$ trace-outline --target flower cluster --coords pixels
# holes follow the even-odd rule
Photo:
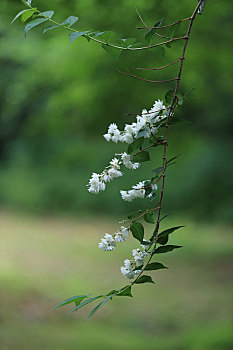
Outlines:
[[[137,121],[130,124],[126,124],[123,131],[119,130],[117,125],[114,123],[109,125],[108,132],[104,136],[107,142],[112,141],[116,143],[119,142],[124,142],[128,144],[131,144],[137,136],[139,132],[145,129],[144,138],[149,138],[151,135],[151,133],[156,133],[157,129],[155,125],[166,117],[165,110],[166,112],[166,108],[163,104],[163,101],[158,100],[154,103],[153,107],[149,110],[149,112],[145,109],[142,110],[142,114],[137,116],[136,119]]]
[[[88,185],[88,191],[95,194],[99,193],[100,191],[104,191],[106,188],[106,183],[109,182],[115,178],[121,177],[123,174],[120,169],[120,166],[123,164],[126,168],[134,170],[138,168],[140,165],[140,163],[133,163],[131,160],[131,156],[125,152],[121,154],[117,154],[121,157],[121,159],[115,158],[112,159],[109,166],[105,168],[103,172],[101,174],[93,173]]]
[[[145,197],[149,198],[153,195],[151,193],[146,196],[145,183],[145,181],[142,181],[132,187],[132,189],[127,191],[121,190],[120,192],[121,196],[124,201],[132,202],[134,199],[139,198],[145,198]],[[157,190],[158,188],[159,187],[155,184],[151,185],[151,187],[152,190]]]
[[[89,185],[88,191],[95,194],[99,193],[100,191],[104,191],[106,187],[106,183],[111,181],[113,179],[119,177],[123,175],[121,171],[120,170],[120,166],[121,162],[117,158],[113,158],[110,163],[110,165],[106,168],[104,170],[101,174],[93,173],[91,178],[89,181]]]
[[[145,257],[150,254],[145,251],[146,250],[142,251],[139,249],[135,249],[132,251],[133,257],[133,259],[132,260],[126,259],[124,262],[124,266],[121,267],[121,272],[125,277],[129,279],[133,279],[143,270],[139,269],[136,269],[143,266]]]
[[[104,251],[111,251],[115,249],[116,245],[116,243],[120,242],[124,242],[127,238],[129,234],[129,230],[123,226],[122,225],[119,231],[118,231],[113,235],[106,233],[105,234],[104,238],[101,239],[101,241],[98,246],[101,249]]]

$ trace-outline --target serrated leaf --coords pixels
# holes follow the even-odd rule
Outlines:
[[[105,44],[102,44],[102,48],[109,54],[115,58],[118,59],[119,57],[123,51],[122,49],[114,48],[116,47],[109,46]]]
[[[104,300],[93,309],[88,316],[86,320],[86,321],[92,317],[96,311],[111,299],[112,299],[112,297],[116,294],[112,294],[110,295]]]
[[[136,280],[135,283],[136,284],[150,283],[154,283],[151,277],[151,276],[144,275],[140,277],[138,277],[140,278]]]
[[[95,300],[99,299],[100,298],[105,296],[103,295],[98,295],[100,296],[93,297],[88,299],[84,301],[74,308],[69,312],[68,311],[67,316],[69,316],[72,312],[76,311],[86,305],[90,303]]]
[[[37,26],[49,20],[46,18],[38,18],[33,20],[32,21],[27,24],[26,23],[25,30],[25,38],[27,34],[31,29],[32,29]]]
[[[90,32],[88,31],[83,31],[81,32],[73,32],[69,34],[70,44],[72,44],[74,40],[78,39],[80,37],[84,36]]]
[[[154,33],[155,35],[156,29],[154,28],[152,29],[150,29],[146,32],[145,37],[145,41],[149,43],[147,44],[150,44],[152,39],[153,39]],[[162,22],[163,22],[163,18],[161,18],[160,21],[156,22],[154,26],[154,27],[158,27],[161,26]]]
[[[154,253],[157,254],[165,253],[175,250],[173,249],[178,249],[182,247],[183,246],[171,245],[164,245],[166,246],[162,246],[155,249]]]
[[[143,151],[139,153],[133,157],[133,159],[135,162],[139,162],[139,163],[143,162],[148,161],[150,160],[150,156],[148,152],[147,151]]]
[[[149,213],[145,213],[144,218],[144,220],[148,223],[154,224],[155,222],[154,218],[154,214],[151,212],[147,212]]]
[[[28,18],[32,16],[33,14],[37,9],[35,8],[33,9],[28,9],[20,11],[14,18],[11,23],[14,23],[18,18],[24,14],[29,13],[30,15]]]
[[[74,303],[76,302],[81,303],[82,300],[86,298],[90,297],[90,293],[89,295],[81,295],[69,298],[70,299],[67,299],[63,302],[59,304],[53,308],[52,307],[51,311],[63,306],[67,305],[74,302]],[[76,305],[77,307],[77,304]]]
[[[144,235],[144,228],[142,224],[138,222],[133,223],[130,227],[130,229],[132,233],[133,237],[141,242],[143,241]]]
[[[136,150],[140,148],[143,144],[145,140],[142,136],[141,138],[135,139],[135,141],[128,146],[127,153],[130,154],[132,153]]]
[[[149,264],[145,267],[146,272],[147,271],[157,270],[164,269],[168,269],[167,267],[162,264],[158,262],[153,262]]]
[[[124,296],[133,297],[133,296],[131,292],[131,286],[126,287],[128,288],[125,287],[121,288],[120,292],[115,295],[117,296]]]

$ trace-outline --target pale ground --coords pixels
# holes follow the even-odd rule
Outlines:
[[[232,261],[231,228],[220,225],[198,224],[183,218],[176,218],[163,223],[164,227],[183,224],[188,227],[176,232],[170,243],[184,245],[182,249],[160,256],[157,260],[167,265],[170,269],[150,273],[156,284],[135,286],[133,290],[134,298],[116,298],[107,304],[88,322],[83,322],[91,308],[82,309],[68,318],[64,316],[71,308],[70,306],[50,313],[50,308],[67,298],[82,293],[102,294],[125,285],[126,281],[119,270],[123,260],[130,257],[132,248],[138,247],[136,241],[130,238],[125,244],[120,245],[116,251],[110,253],[102,252],[96,245],[105,232],[113,232],[118,227],[116,218],[103,218],[89,217],[75,220],[70,218],[37,218],[1,211],[0,216],[1,247],[0,252],[0,350],[25,349],[55,349],[85,349],[184,350],[224,350],[233,348],[232,323],[232,292],[231,275]]]

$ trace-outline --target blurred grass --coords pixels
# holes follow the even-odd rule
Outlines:
[[[231,285],[230,278],[232,263],[232,248],[230,242],[231,226],[199,224],[179,217],[165,221],[163,226],[182,224],[188,226],[172,236],[171,243],[185,245],[183,249],[158,258],[171,269],[153,274],[156,285],[136,286],[133,290],[134,298],[120,298],[109,303],[88,323],[83,322],[89,310],[83,309],[66,319],[65,314],[70,308],[49,312],[50,308],[68,297],[84,293],[104,293],[112,289],[122,287],[126,282],[118,271],[123,259],[129,257],[135,244],[131,239],[110,254],[98,250],[97,243],[104,232],[113,232],[116,228],[117,218],[102,217],[101,213],[88,219],[84,217],[75,220],[67,217],[42,218],[30,217],[8,212],[1,212],[0,285],[0,350],[25,349],[104,349],[208,350],[232,349],[233,341],[231,322]]]

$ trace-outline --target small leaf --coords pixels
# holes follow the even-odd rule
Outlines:
[[[70,27],[77,22],[79,18],[75,16],[69,16],[68,18],[61,23],[61,25]]]
[[[32,28],[33,28],[43,23],[44,22],[45,22],[49,19],[45,18],[39,18],[32,20],[32,21],[27,24],[26,23],[25,30],[25,38],[27,34]]]
[[[147,212],[149,213],[145,213],[144,218],[144,220],[148,223],[154,224],[155,222],[154,218],[154,214],[151,212]]]
[[[34,11],[29,11],[22,14],[21,18],[21,22],[24,24],[31,16],[32,18],[32,16],[36,11],[37,13],[37,9],[36,8],[32,10]]]
[[[178,158],[179,156],[180,158],[181,153],[178,155],[173,157],[167,161],[166,165],[168,165]]]
[[[128,146],[127,153],[130,154],[132,153],[139,148],[142,147],[143,144],[145,140],[142,136],[141,138],[135,139],[135,141]]]
[[[82,32],[73,32],[69,34],[70,44],[72,44],[74,40],[75,40],[80,37],[84,36],[90,32],[88,31],[84,31]]]
[[[112,56],[117,59],[118,59],[121,54],[123,51],[122,49],[114,48],[116,47],[109,46],[105,44],[102,44],[102,48]]]
[[[133,160],[136,162],[140,162],[138,163],[148,161],[150,160],[150,156],[148,152],[147,151],[143,151],[139,153],[133,157]]]
[[[100,36],[101,41],[105,41],[107,43],[115,37],[115,33],[111,31],[107,31],[99,33],[98,34],[97,32],[96,37],[99,36]]]
[[[27,9],[19,12],[14,18],[11,23],[15,22],[18,18],[24,14],[29,13],[30,15],[28,18],[33,15],[33,14],[37,9],[35,8],[33,9]]]
[[[133,297],[132,293],[131,292],[131,286],[128,286],[128,288],[125,287],[121,288],[120,292],[115,295],[117,296],[124,296]]]
[[[145,41],[149,43],[147,44],[150,44],[152,39],[153,39],[154,33],[155,35],[156,29],[154,28],[152,29],[150,29],[146,32],[145,37]],[[161,18],[160,21],[156,22],[154,26],[154,27],[158,27],[161,26],[162,22],[163,22],[163,18]]]
[[[157,243],[158,241],[158,243],[163,245],[167,243],[168,241],[168,236],[175,231],[185,226],[176,226],[178,227],[173,227],[162,232],[158,235]]]
[[[155,249],[154,253],[157,254],[166,253],[174,250],[175,249],[181,248],[183,246],[171,245],[164,245],[166,246],[162,246]]]
[[[130,229],[132,233],[133,237],[141,242],[143,241],[144,235],[144,228],[142,224],[138,222],[133,223],[130,227]]]
[[[142,275],[144,276],[138,277],[140,278],[136,280],[135,283],[136,284],[150,283],[154,283],[151,277],[146,275]]]
[[[70,299],[67,299],[63,302],[59,304],[53,308],[51,309],[54,310],[60,307],[64,306],[73,302],[76,302],[81,303],[82,300],[86,298],[90,297],[90,293],[89,295],[81,295],[69,298]]]
[[[148,133],[149,129],[148,127],[147,127],[143,129],[138,132],[136,138],[146,137]]]
[[[200,14],[201,15],[203,11],[206,4],[207,0],[203,0],[198,10],[198,14]]]
[[[154,270],[167,269],[167,267],[162,264],[158,262],[153,262],[149,264],[145,267],[145,270],[149,271]]]
[[[112,297],[116,294],[112,294],[110,295],[104,300],[94,308],[88,316],[86,320],[86,321],[92,317],[96,311],[111,299],[112,299]]]
[[[93,297],[88,299],[84,301],[74,308],[69,312],[68,311],[67,316],[69,316],[72,312],[76,311],[86,305],[97,299],[102,298],[100,297],[104,297],[104,295],[98,295],[100,296]]]

